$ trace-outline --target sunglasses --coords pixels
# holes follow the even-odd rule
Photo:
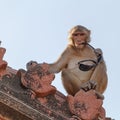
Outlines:
[[[84,33],[74,33],[73,36],[80,36],[78,35],[83,36],[87,34]]]
[[[97,63],[96,61],[92,60],[85,60],[78,62],[79,68],[81,71],[88,71],[93,68],[96,67]],[[92,65],[86,65],[85,62],[87,61],[92,62]]]

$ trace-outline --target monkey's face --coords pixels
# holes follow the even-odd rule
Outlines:
[[[77,48],[83,48],[85,44],[82,44],[86,42],[87,36],[85,32],[79,31],[81,32],[76,32],[73,34],[73,38],[74,44]]]

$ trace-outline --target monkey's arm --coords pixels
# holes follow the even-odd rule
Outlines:
[[[91,80],[95,81],[97,83],[96,90],[101,93],[103,93],[105,90],[107,86],[108,79],[107,74],[106,65],[104,60],[102,57],[102,59],[98,64],[95,69],[90,79]],[[102,55],[102,51],[100,51],[101,53]]]
[[[49,64],[49,70],[47,70],[51,73],[56,73],[60,72],[63,68],[65,68],[68,62],[70,55],[69,48],[67,47],[63,52],[56,62],[55,62],[51,64]]]

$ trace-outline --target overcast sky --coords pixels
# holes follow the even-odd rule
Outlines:
[[[102,49],[107,66],[107,70],[109,81],[107,89],[104,94],[105,98],[104,103],[104,107],[106,110],[107,116],[115,119],[116,120],[120,120],[120,92],[119,94],[120,88],[120,76],[119,78],[120,71],[119,67],[120,57],[120,12],[119,14],[120,8],[120,0],[0,0],[0,40],[2,40],[2,47],[6,47],[6,53],[4,58],[8,63],[9,66],[17,70],[21,68],[26,69],[26,63],[33,59],[39,63],[45,62],[50,63],[54,62],[65,48],[68,42],[67,38],[68,32],[72,27],[79,24],[85,26],[91,30],[91,40],[92,38],[91,44],[96,48],[100,48]],[[60,74],[57,74],[53,84],[59,91],[66,95],[66,93],[63,88],[61,81]]]

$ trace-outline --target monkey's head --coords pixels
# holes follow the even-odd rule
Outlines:
[[[73,46],[74,44],[73,35],[78,32],[81,32],[85,34],[86,36],[85,42],[89,43],[90,41],[90,30],[83,26],[79,25],[75,26],[69,31],[68,37],[69,41]]]

